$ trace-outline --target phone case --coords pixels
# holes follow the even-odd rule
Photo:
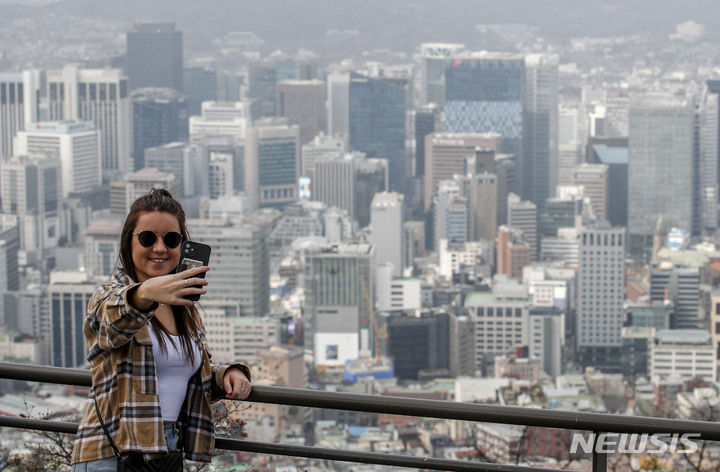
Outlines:
[[[211,250],[210,246],[206,244],[188,240],[183,242],[181,249],[181,256],[177,267],[176,272],[181,272],[191,268],[205,266],[209,264]],[[183,298],[194,301],[198,301],[200,297],[200,294],[193,294],[191,295],[187,295]],[[204,272],[196,276],[201,278],[205,278],[205,272]],[[202,288],[202,285],[195,285],[194,288]]]

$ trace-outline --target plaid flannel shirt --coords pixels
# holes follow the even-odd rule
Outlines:
[[[93,389],[86,403],[84,414],[75,439],[72,456],[72,463],[91,461],[115,455],[97,417],[93,396],[94,391],[104,423],[120,452],[142,452],[147,461],[167,453],[161,413],[152,344],[147,325],[155,311],[144,313],[130,306],[127,297],[128,290],[137,285],[125,272],[117,268],[109,282],[98,288],[89,302],[88,313],[83,328],[89,350],[88,357],[91,367]],[[210,401],[224,397],[223,378],[225,371],[233,365],[241,368],[250,379],[250,369],[243,364],[212,364],[201,320],[200,333],[197,341],[202,358],[200,370],[190,379],[179,422],[186,459],[209,463],[214,449],[214,424]]]

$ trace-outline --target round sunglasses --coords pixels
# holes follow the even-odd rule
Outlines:
[[[154,246],[157,240],[158,236],[162,238],[164,245],[169,249],[173,249],[179,246],[183,239],[182,234],[176,231],[171,231],[161,234],[156,233],[150,230],[144,230],[138,233],[133,233],[133,235],[138,236],[138,241],[140,245],[146,248]]]

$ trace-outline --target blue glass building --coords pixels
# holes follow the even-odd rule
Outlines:
[[[349,132],[351,149],[366,153],[368,157],[387,158],[389,163],[389,180],[391,189],[401,189],[405,175],[405,128],[406,90],[404,84],[395,81],[371,78],[351,71],[349,89]]]

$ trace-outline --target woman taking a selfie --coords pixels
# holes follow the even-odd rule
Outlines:
[[[186,297],[204,294],[207,281],[199,276],[209,270],[208,265],[174,273],[181,255],[181,243],[189,239],[182,207],[167,190],[154,189],[133,203],[122,229],[118,265],[109,282],[99,287],[91,298],[83,330],[89,348],[88,359],[91,366],[92,388],[74,444],[72,459],[74,472],[118,470],[118,464],[128,458],[139,465],[150,464],[164,470],[182,470],[182,451],[188,460],[210,462],[214,447],[214,427],[210,399],[247,399],[251,389],[249,368],[242,364],[212,364],[197,305]]]

